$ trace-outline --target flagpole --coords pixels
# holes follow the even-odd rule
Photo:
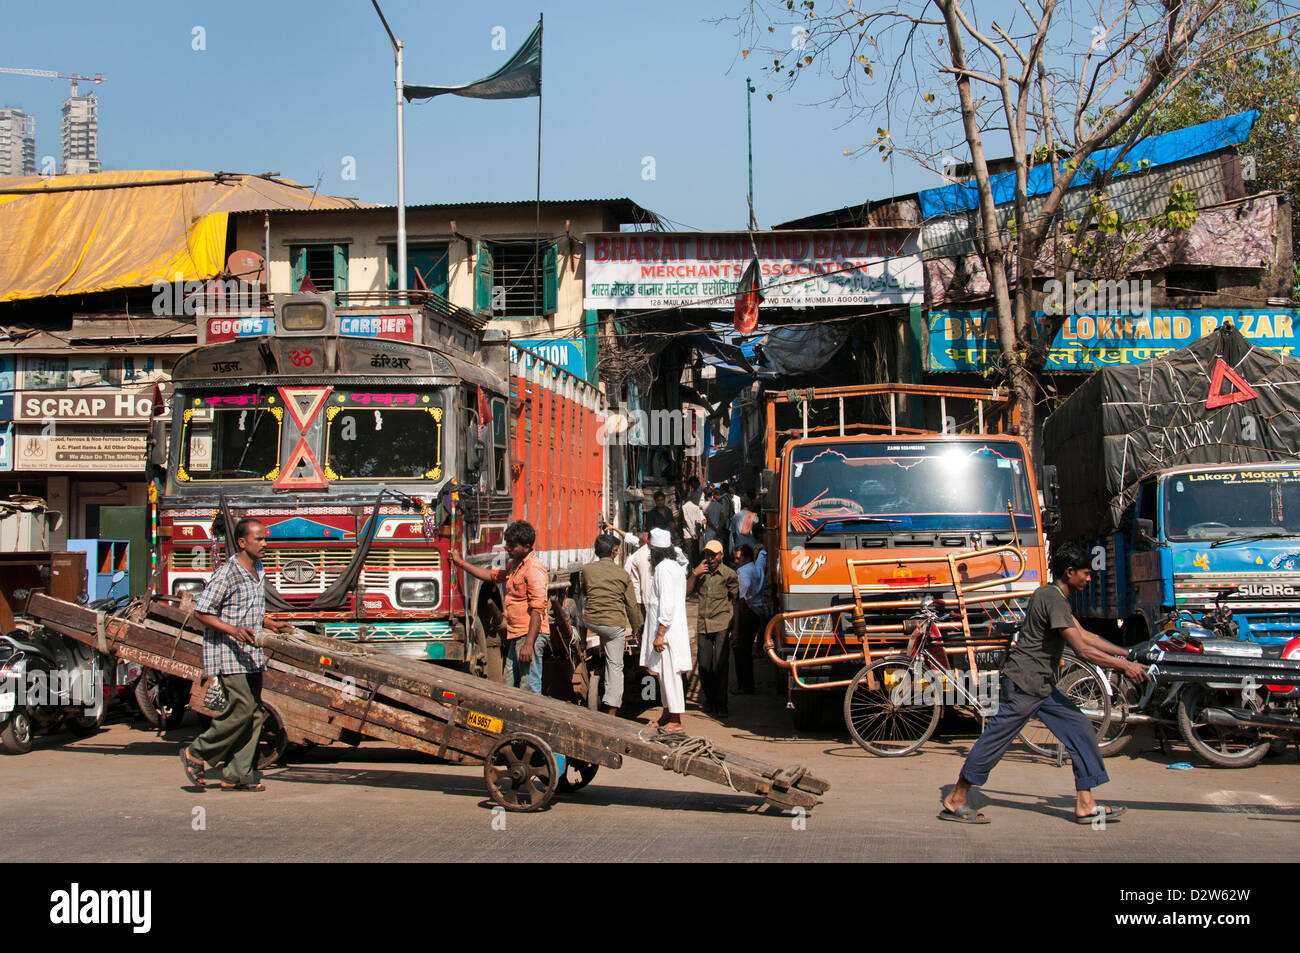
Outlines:
[[[543,14],[539,13],[538,36],[538,130],[537,153],[536,198],[535,248],[534,263],[534,304],[538,304],[539,273],[544,270],[540,254],[540,195],[542,140],[542,106],[541,61],[544,45],[542,41],[543,25]],[[540,305],[543,313],[545,307],[544,300]]]
[[[376,0],[371,1],[392,43],[395,59],[397,166],[397,284],[399,303],[407,304],[407,244],[404,169],[404,94],[403,71],[403,43],[394,36]]]
[[[756,230],[756,221],[754,212],[753,191],[752,127],[752,94],[755,90],[750,77],[746,77],[747,93],[748,158],[748,194],[749,228],[752,232]]]

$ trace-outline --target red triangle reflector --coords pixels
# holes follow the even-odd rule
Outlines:
[[[1258,392],[1224,362],[1222,358],[1217,358],[1212,377],[1205,409],[1212,409],[1236,403],[1249,401],[1258,397]],[[1225,377],[1235,387],[1235,391],[1222,392]]]
[[[300,440],[280,474],[273,483],[274,489],[314,489],[319,490],[328,488],[328,480],[305,438]],[[310,471],[305,477],[295,475],[299,465],[306,465]]]

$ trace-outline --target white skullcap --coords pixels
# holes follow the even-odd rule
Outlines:
[[[649,538],[649,542],[652,547],[659,548],[666,548],[672,545],[671,535],[668,530],[661,527],[651,530]]]

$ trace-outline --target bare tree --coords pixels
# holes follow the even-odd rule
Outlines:
[[[1208,64],[1268,45],[1280,28],[1293,35],[1297,13],[1279,2],[1244,31],[1223,30],[1223,8],[1252,0],[1108,0],[1062,5],[1055,0],[982,3],[979,15],[972,0],[898,0],[895,9],[870,11],[843,0],[827,13],[815,10],[815,0],[751,1],[738,18],[744,57],[772,57],[762,66],[787,89],[809,71],[833,78],[841,87],[822,104],[847,109],[847,119],[879,122],[871,145],[886,161],[897,152],[938,171],[948,171],[953,147],[965,144],[978,201],[974,246],[990,283],[1004,373],[1017,398],[1021,431],[1036,449],[1041,427],[1038,412],[1041,373],[1066,315],[1050,314],[1036,327],[1032,307],[1034,271],[1046,261],[1060,273],[1072,267],[1097,216],[1106,214],[1104,189],[1114,177],[1130,171],[1124,157],[1148,132],[1147,118],[1187,77]],[[1007,199],[990,172],[987,145],[1010,154],[1014,179],[1009,220],[998,220]],[[1069,187],[1089,184],[1097,197],[1063,237],[1063,202]],[[1029,173],[1042,164],[1050,165],[1052,186],[1045,196],[1030,200]],[[1104,145],[1121,147],[1104,169],[1090,160]],[[900,124],[909,131],[901,138],[891,131]]]

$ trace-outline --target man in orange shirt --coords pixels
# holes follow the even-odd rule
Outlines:
[[[503,676],[506,684],[542,694],[542,656],[549,632],[548,607],[548,571],[533,552],[536,536],[534,528],[526,521],[515,521],[505,529],[504,540],[509,561],[504,569],[498,569],[469,565],[454,549],[450,554],[452,563],[475,578],[500,584],[503,590],[508,649],[503,662]]]

